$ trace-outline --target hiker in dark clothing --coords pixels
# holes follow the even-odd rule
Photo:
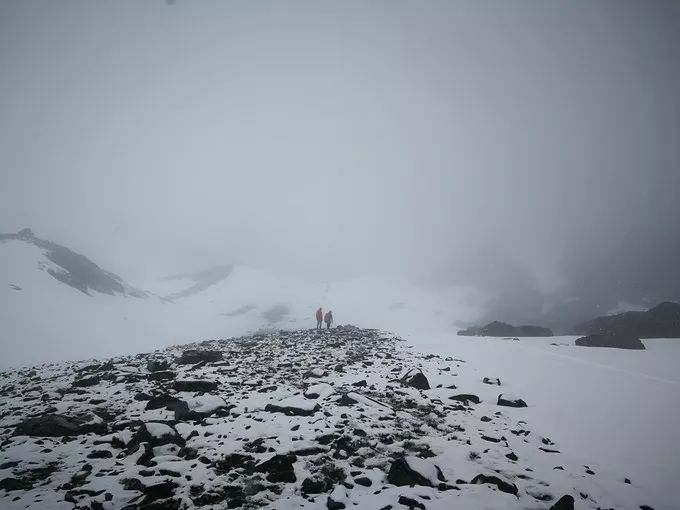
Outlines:
[[[329,311],[325,314],[324,319],[324,320],[327,326],[327,329],[330,329],[333,319],[332,311]]]
[[[316,328],[317,330],[321,330],[322,328],[322,324],[323,314],[322,309],[320,306],[316,312],[316,316],[317,324]]]

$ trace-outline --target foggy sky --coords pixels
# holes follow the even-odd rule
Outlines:
[[[30,227],[39,235],[78,250],[134,283],[146,277],[234,262],[329,278],[367,273],[385,273],[427,282],[484,286],[520,296],[535,292],[597,292],[642,297],[680,295],[680,9],[675,1],[291,2],[128,1],[100,2],[0,1],[0,233]]]

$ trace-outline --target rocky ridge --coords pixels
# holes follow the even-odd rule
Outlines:
[[[509,393],[508,382],[478,371],[463,360],[416,353],[401,340],[385,333],[348,326],[326,331],[296,331],[206,342],[104,361],[51,364],[0,374],[0,508],[161,509],[286,508],[373,509],[516,508],[549,509],[586,508],[609,508],[611,494],[597,483],[598,477],[619,482],[623,493],[631,482],[601,466],[572,459],[552,439],[530,428],[522,413],[531,403]]]

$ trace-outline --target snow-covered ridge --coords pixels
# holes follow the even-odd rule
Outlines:
[[[0,234],[0,242],[7,243],[11,242],[35,246],[49,262],[40,261],[37,266],[61,282],[88,295],[92,292],[111,295],[117,294],[140,298],[149,297],[148,293],[130,286],[121,277],[103,269],[86,257],[52,241],[37,238],[30,229],[24,229],[15,234]]]
[[[534,404],[505,389],[508,381],[480,377],[480,369],[459,358],[420,354],[395,337],[375,330],[341,327],[326,331],[296,331],[206,342],[95,363],[58,363],[0,374],[0,508],[84,508],[112,510],[122,508],[359,508],[363,509],[546,508],[579,508],[635,508],[650,503],[648,494],[623,472],[574,456],[560,444],[559,431],[536,430],[525,416]]]
[[[170,279],[148,281],[134,287],[84,257],[62,246],[36,238],[29,230],[16,234],[0,235],[0,322],[2,326],[0,368],[23,366],[40,362],[127,354],[205,338],[239,336],[263,329],[295,329],[314,326],[314,310],[320,306],[334,310],[337,320],[375,327],[389,327],[403,334],[454,331],[453,321],[460,318],[475,319],[480,315],[484,300],[472,290],[463,288],[423,289],[405,283],[366,277],[324,283],[283,276],[248,266],[225,266],[197,273],[176,275]],[[171,296],[172,301],[159,296]]]

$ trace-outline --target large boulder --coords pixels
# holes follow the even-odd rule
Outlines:
[[[164,371],[168,370],[170,365],[168,360],[164,359],[151,359],[147,361],[147,370],[150,372],[155,372]]]
[[[624,334],[639,338],[680,338],[680,303],[664,302],[646,311],[631,311],[613,315],[599,317],[578,325],[574,330],[574,334],[588,335],[605,333],[616,334]]]
[[[9,478],[5,478],[0,481],[0,489],[3,489],[8,492],[16,490],[29,490],[33,488],[33,484],[28,481],[21,479]]]
[[[177,362],[179,364],[194,364],[202,362],[212,362],[221,361],[223,358],[223,354],[221,351],[207,350],[187,350],[182,352],[181,356]]]
[[[593,334],[579,338],[575,341],[576,346],[597,347],[603,347],[627,349],[644,350],[645,346],[638,337],[624,333],[619,333],[608,332]]]
[[[91,375],[75,380],[72,384],[73,387],[89,387],[97,385],[101,382],[101,377],[97,375]]]
[[[422,390],[429,390],[430,386],[429,382],[426,376],[419,370],[414,370],[412,369],[403,376],[400,380],[401,384]]]
[[[193,380],[176,380],[174,383],[174,389],[179,392],[208,392],[216,390],[219,384],[215,381],[207,380],[195,379]]]
[[[553,505],[551,506],[549,510],[574,510],[574,500],[573,496],[569,495],[564,495]]]
[[[152,410],[156,409],[165,408],[168,410],[174,410],[180,401],[178,398],[168,394],[162,394],[157,396],[151,397],[149,398],[145,407],[145,410]]]
[[[401,486],[413,486],[418,485],[432,487],[437,483],[446,481],[440,469],[433,464],[425,460],[415,457],[399,457],[392,462],[387,478],[388,482],[394,485]]]
[[[158,370],[160,371],[155,371],[148,374],[147,379],[151,381],[166,381],[174,379],[176,376],[175,372],[168,370]]]
[[[45,437],[75,436],[89,433],[104,434],[107,432],[107,426],[101,419],[95,416],[82,415],[78,416],[68,416],[57,414],[47,414],[27,419],[18,424],[15,429],[15,435],[23,435]]]
[[[498,321],[494,321],[483,326],[474,326],[457,332],[459,336],[477,336],[500,337],[515,337],[519,336],[532,337],[552,337],[553,333],[550,329],[537,326],[529,325],[513,326],[507,323]]]
[[[295,395],[283,399],[273,404],[267,404],[264,410],[268,412],[277,413],[282,413],[288,416],[310,416],[312,415],[321,409],[320,405],[313,400],[305,398],[304,395]]]
[[[253,468],[258,472],[267,473],[267,480],[273,483],[282,482],[295,482],[296,478],[293,465],[297,460],[296,455],[292,454],[283,455],[277,454],[267,460],[257,465]]]
[[[175,444],[179,446],[185,446],[185,441],[173,427],[164,423],[156,422],[148,422],[141,425],[128,444],[128,449],[132,449],[142,443],[147,443],[153,447],[168,444]]]
[[[211,395],[205,395],[181,400],[176,404],[174,409],[175,419],[179,421],[186,420],[200,420],[210,416],[220,409],[226,408],[226,403],[222,397]]]

